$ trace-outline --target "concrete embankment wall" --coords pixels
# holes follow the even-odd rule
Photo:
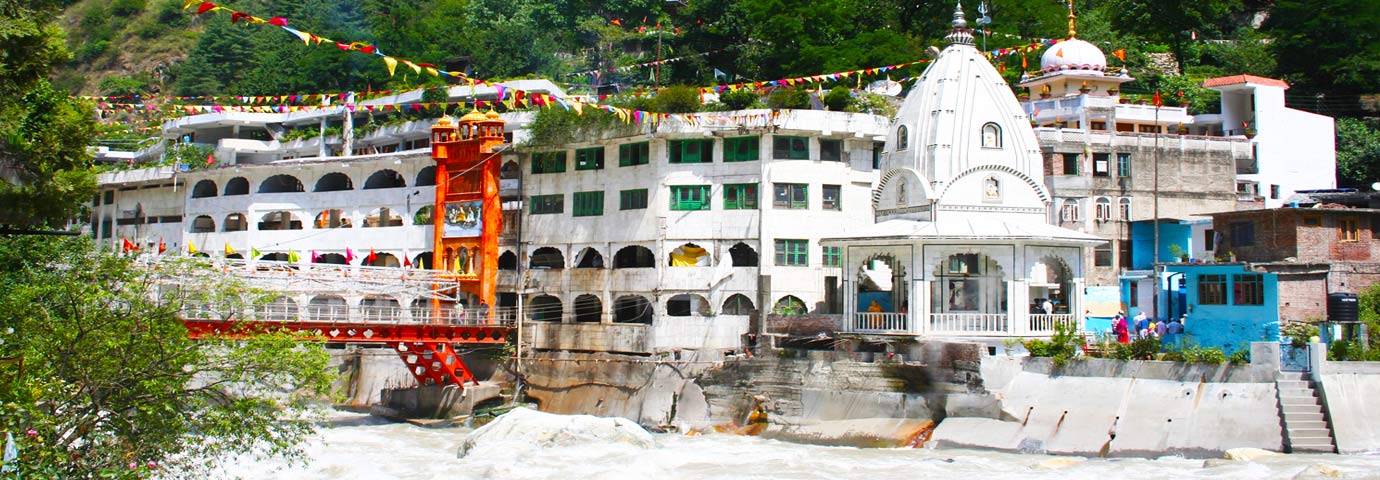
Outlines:
[[[1337,448],[1340,453],[1363,453],[1380,451],[1380,400],[1380,362],[1340,362],[1322,361],[1314,373],[1324,397],[1332,423]]]
[[[1279,417],[1273,369],[1265,365],[1238,366],[1171,362],[1082,359],[1056,368],[1048,358],[988,357],[983,359],[982,376],[987,390],[1000,400],[1000,414],[993,417],[949,417],[935,430],[932,440],[940,447],[962,447],[1091,456],[1152,456],[1175,453],[1195,457],[1218,456],[1229,448],[1252,447],[1278,451],[1283,449],[1283,430]]]
[[[703,396],[693,378],[706,369],[721,365],[725,358],[719,351],[687,351],[653,356],[557,351],[539,352],[524,355],[523,372],[526,382],[526,395],[539,403],[541,411],[563,414],[585,414],[628,418],[645,425],[670,425],[678,418],[705,424],[711,420]]]
[[[352,346],[344,349],[331,349],[330,368],[338,374],[333,386],[342,398],[336,400],[340,403],[357,406],[367,406],[381,402],[380,392],[384,389],[408,387],[416,385],[416,380],[407,370],[406,366],[393,349],[385,348],[365,348]]]

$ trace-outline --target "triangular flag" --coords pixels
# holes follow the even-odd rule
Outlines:
[[[251,257],[255,259],[262,257],[262,254],[257,248],[251,247]]]
[[[1125,62],[1126,53],[1125,49],[1114,50],[1111,54],[1123,62]]]
[[[228,256],[236,254],[235,250],[233,249],[231,245],[227,242],[225,245],[224,250],[224,255]]]
[[[351,249],[347,247],[345,251],[345,258],[347,263],[352,262],[354,257],[354,256]]]
[[[372,247],[369,253],[366,257],[365,262],[367,264],[373,264],[377,259],[377,255]]]
[[[1154,104],[1157,108],[1162,106],[1162,101],[1161,97],[1160,92],[1156,91],[1154,94],[1153,98],[1153,102]]]
[[[194,255],[199,252],[193,242],[189,240],[188,243],[188,254],[193,255]]]
[[[384,56],[383,59],[387,67],[390,76],[393,76],[397,65],[397,61],[394,57]]]
[[[412,263],[409,258],[405,256],[403,266],[406,267],[412,267]]]
[[[158,248],[157,252],[158,254],[162,254],[166,252],[167,248],[162,237],[160,237],[158,244]]]
[[[296,263],[300,262],[300,257],[295,250],[289,250],[288,261],[292,263]]]
[[[208,156],[206,160],[206,164],[207,166],[211,166],[215,164],[215,159],[212,154],[208,154]]]

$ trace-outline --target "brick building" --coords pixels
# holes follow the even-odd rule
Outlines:
[[[1374,193],[1344,192],[1327,192],[1300,195],[1295,198],[1300,208],[1292,207],[1213,213],[1213,231],[1203,241],[1214,240],[1217,258],[1246,262],[1255,271],[1278,274],[1280,321],[1317,320],[1326,318],[1326,294],[1331,293],[1360,293],[1380,281],[1380,243],[1376,240],[1374,229],[1380,219],[1380,209],[1371,208],[1373,199],[1380,198]]]

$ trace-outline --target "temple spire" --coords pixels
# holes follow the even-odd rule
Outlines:
[[[1068,17],[1068,38],[1071,39],[1075,38],[1076,34],[1076,17],[1074,7],[1074,0],[1067,0]]]
[[[971,32],[967,27],[967,23],[965,15],[962,8],[961,1],[957,2],[952,23],[952,30],[945,38],[947,44],[972,45],[974,38]]]

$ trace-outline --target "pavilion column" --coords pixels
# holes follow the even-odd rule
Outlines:
[[[1007,310],[1008,320],[1008,334],[1012,336],[1027,336],[1029,332],[1029,307],[1030,303],[1029,286],[1029,281],[1025,280],[1008,282],[1008,306]]]
[[[929,334],[929,319],[931,292],[931,282],[923,280],[915,280],[910,291],[910,300],[907,312],[908,331],[912,334],[921,335]]]
[[[1072,317],[1077,331],[1082,333],[1085,329],[1084,298],[1085,286],[1085,280],[1082,278],[1077,278],[1073,280],[1072,292],[1068,295],[1069,301],[1069,311]]]

